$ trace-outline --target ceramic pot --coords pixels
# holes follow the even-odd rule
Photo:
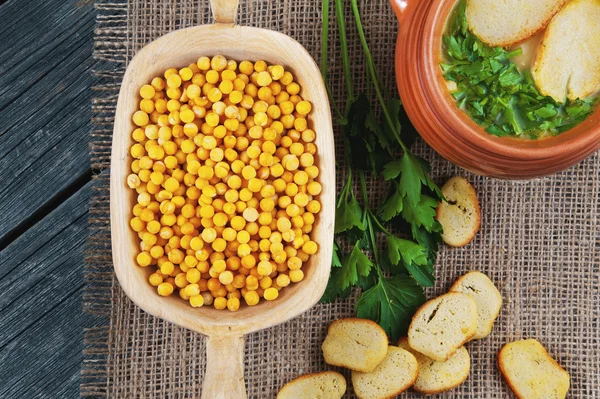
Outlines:
[[[400,22],[395,56],[396,76],[401,98],[409,118],[424,140],[444,158],[474,173],[494,177],[509,179],[525,179],[549,175],[565,169],[579,162],[600,148],[600,107],[583,122],[572,129],[557,136],[535,140],[519,139],[493,136],[486,132],[457,107],[446,86],[440,69],[442,36],[447,19],[457,0],[390,0]]]

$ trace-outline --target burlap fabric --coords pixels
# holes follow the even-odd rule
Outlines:
[[[470,175],[443,160],[422,143],[416,143],[416,151],[431,161],[434,177],[440,183],[453,174],[466,175],[478,190],[483,212],[482,229],[473,243],[464,249],[442,248],[437,268],[437,287],[427,292],[431,296],[443,293],[456,277],[471,269],[483,270],[495,281],[502,293],[505,302],[491,337],[467,345],[472,358],[471,376],[461,387],[439,396],[446,398],[507,398],[511,395],[496,366],[498,349],[506,342],[527,337],[538,338],[571,375],[570,398],[600,398],[600,200],[600,158],[596,155],[567,171],[548,178],[524,182],[507,182]],[[146,314],[124,296],[112,273],[108,197],[108,172],[113,117],[119,86],[127,62],[144,44],[174,29],[212,22],[208,0],[95,0],[98,12],[95,48],[97,81],[91,149],[93,166],[97,171],[95,192],[90,211],[90,237],[86,262],[88,282],[85,299],[87,311],[109,317],[108,327],[87,330],[81,390],[83,396],[122,398],[196,398],[201,391],[205,359],[203,337]],[[354,297],[346,301],[317,306],[303,315],[282,325],[246,337],[246,380],[249,398],[273,398],[284,383],[300,374],[330,369],[324,362],[320,352],[327,325],[334,319],[354,315]],[[320,0],[241,0],[237,23],[282,31],[302,43],[319,63],[320,57]],[[367,36],[386,86],[394,92],[393,55],[397,24],[387,0],[362,0],[360,5]],[[332,9],[329,64],[333,93],[339,105],[345,99],[337,44],[337,31]],[[350,49],[354,81],[358,89],[365,90],[365,67],[352,20],[348,11]],[[384,186],[374,182],[371,191],[375,201],[384,195]],[[349,383],[347,398],[354,397]],[[413,392],[402,397],[418,397]]]

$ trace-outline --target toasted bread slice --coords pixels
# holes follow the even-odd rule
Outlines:
[[[416,358],[409,351],[393,346],[389,346],[385,359],[370,373],[365,373],[354,371],[352,373],[352,381],[355,393],[361,399],[382,399],[393,398],[406,390],[413,385],[418,376],[418,364]]]
[[[553,97],[557,102],[564,102],[567,98],[571,100],[586,98],[600,90],[600,0],[572,0],[551,21],[544,35],[532,68],[532,75],[536,85],[542,94]]]
[[[303,375],[294,379],[283,386],[277,395],[277,399],[340,399],[345,393],[347,386],[346,381],[343,375],[337,372],[331,371]]]
[[[519,399],[564,399],[570,386],[570,378],[568,373],[552,358],[541,344],[534,339],[526,339],[506,344],[499,353],[498,360],[500,369],[510,387]]]
[[[470,357],[468,352],[463,346],[445,362],[438,362],[410,348],[407,337],[403,337],[398,343],[398,347],[409,351],[416,357],[419,367],[419,375],[413,387],[414,390],[428,395],[440,393],[454,388],[460,385],[467,379],[470,369]]]
[[[502,296],[492,281],[483,273],[476,271],[472,271],[457,279],[449,291],[452,292],[460,292],[470,296],[474,299],[477,305],[478,320],[477,327],[477,331],[472,339],[480,339],[488,336],[491,332],[495,321],[500,311],[502,304]]]
[[[322,350],[326,363],[337,366],[345,367],[355,371],[366,372],[371,372],[383,361],[386,356],[388,348],[388,340],[386,332],[376,323],[370,320],[350,318],[333,321],[328,328],[328,333],[322,345]]]
[[[408,331],[408,340],[411,348],[435,360],[443,362],[447,360],[466,342],[473,337],[477,329],[477,308],[475,300],[469,296],[461,293],[451,292],[426,302],[414,315]]]
[[[465,246],[471,242],[479,230],[481,222],[481,213],[477,195],[473,187],[467,180],[462,177],[457,176],[448,180],[442,188],[442,192],[446,200],[438,205],[436,215],[437,219],[443,227],[443,232],[442,237],[445,243],[452,246],[457,247]]]
[[[466,7],[466,16],[468,25],[472,32],[485,43],[491,46],[501,46],[506,47],[524,40],[544,28],[556,13],[565,5],[568,0],[532,0],[528,1],[518,0],[467,0]]]

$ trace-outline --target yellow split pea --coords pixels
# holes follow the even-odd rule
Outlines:
[[[303,266],[319,247],[311,238],[315,216],[322,209],[318,197],[321,191],[316,155],[315,134],[307,120],[313,105],[301,97],[301,89],[291,72],[278,65],[269,65],[263,61],[238,63],[218,55],[199,58],[197,62],[181,69],[171,68],[141,87],[139,109],[131,116],[134,123],[131,172],[125,183],[138,194],[130,224],[140,239],[140,250],[135,260],[140,267],[152,267],[149,283],[156,288],[159,295],[168,296],[176,292],[193,307],[212,306],[217,309],[237,311],[243,301],[251,307],[263,300],[277,300],[280,290],[304,279]]]

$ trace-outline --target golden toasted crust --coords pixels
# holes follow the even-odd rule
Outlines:
[[[455,176],[447,181],[442,188],[442,193],[447,200],[438,204],[436,212],[436,218],[440,223],[444,229],[442,237],[446,244],[456,247],[463,247],[470,243],[478,232],[481,225],[481,212],[476,192],[472,185],[465,179],[459,176]]]
[[[398,343],[398,347],[405,349],[412,353],[418,361],[419,367],[419,375],[413,387],[415,391],[430,395],[447,391],[455,388],[462,384],[468,377],[470,369],[470,357],[468,351],[463,347],[459,348],[456,353],[449,358],[446,362],[438,362],[410,348],[407,337],[402,337]]]
[[[415,314],[408,329],[408,338],[410,347],[419,352],[437,361],[444,362],[473,337],[477,329],[477,309],[476,302],[470,296],[455,292],[451,292],[426,302]]]
[[[383,362],[379,365],[370,373],[352,371],[352,381],[355,393],[359,399],[390,399],[395,397],[405,391],[413,385],[417,379],[418,375],[418,363],[414,355],[408,351],[394,346],[389,346],[387,355]]]
[[[502,1],[490,0],[467,0],[466,9],[467,22],[473,33],[485,43],[491,46],[507,47],[525,40],[546,27],[552,18],[558,13],[568,0],[534,0],[530,1],[516,0],[506,0]]]
[[[536,339],[527,339],[506,344],[500,351],[498,357],[498,363],[500,370],[511,389],[519,399],[564,399],[570,386],[570,378],[568,373],[551,357],[543,346]]]
[[[374,370],[377,365],[383,361],[387,353],[388,347],[388,340],[386,332],[376,323],[370,320],[354,318],[348,318],[335,321],[328,326],[328,333],[322,345],[322,350],[326,363],[331,365],[344,367],[353,370],[363,372],[370,372]]]
[[[549,24],[541,43],[532,67],[532,77],[541,94],[553,97],[558,102],[564,102],[567,98],[571,100],[586,98],[600,90],[600,23],[600,0],[573,0],[562,9]]]
[[[313,399],[317,398],[330,399],[340,399],[344,394],[347,388],[345,379],[343,375],[334,371],[321,372],[303,375],[296,378],[285,384],[278,393],[277,399]]]
[[[478,320],[477,331],[472,339],[480,339],[488,336],[491,332],[496,319],[498,317],[502,304],[502,296],[492,281],[483,273],[476,271],[472,271],[458,278],[449,290],[449,292],[460,292],[470,296],[474,299],[477,304]]]

